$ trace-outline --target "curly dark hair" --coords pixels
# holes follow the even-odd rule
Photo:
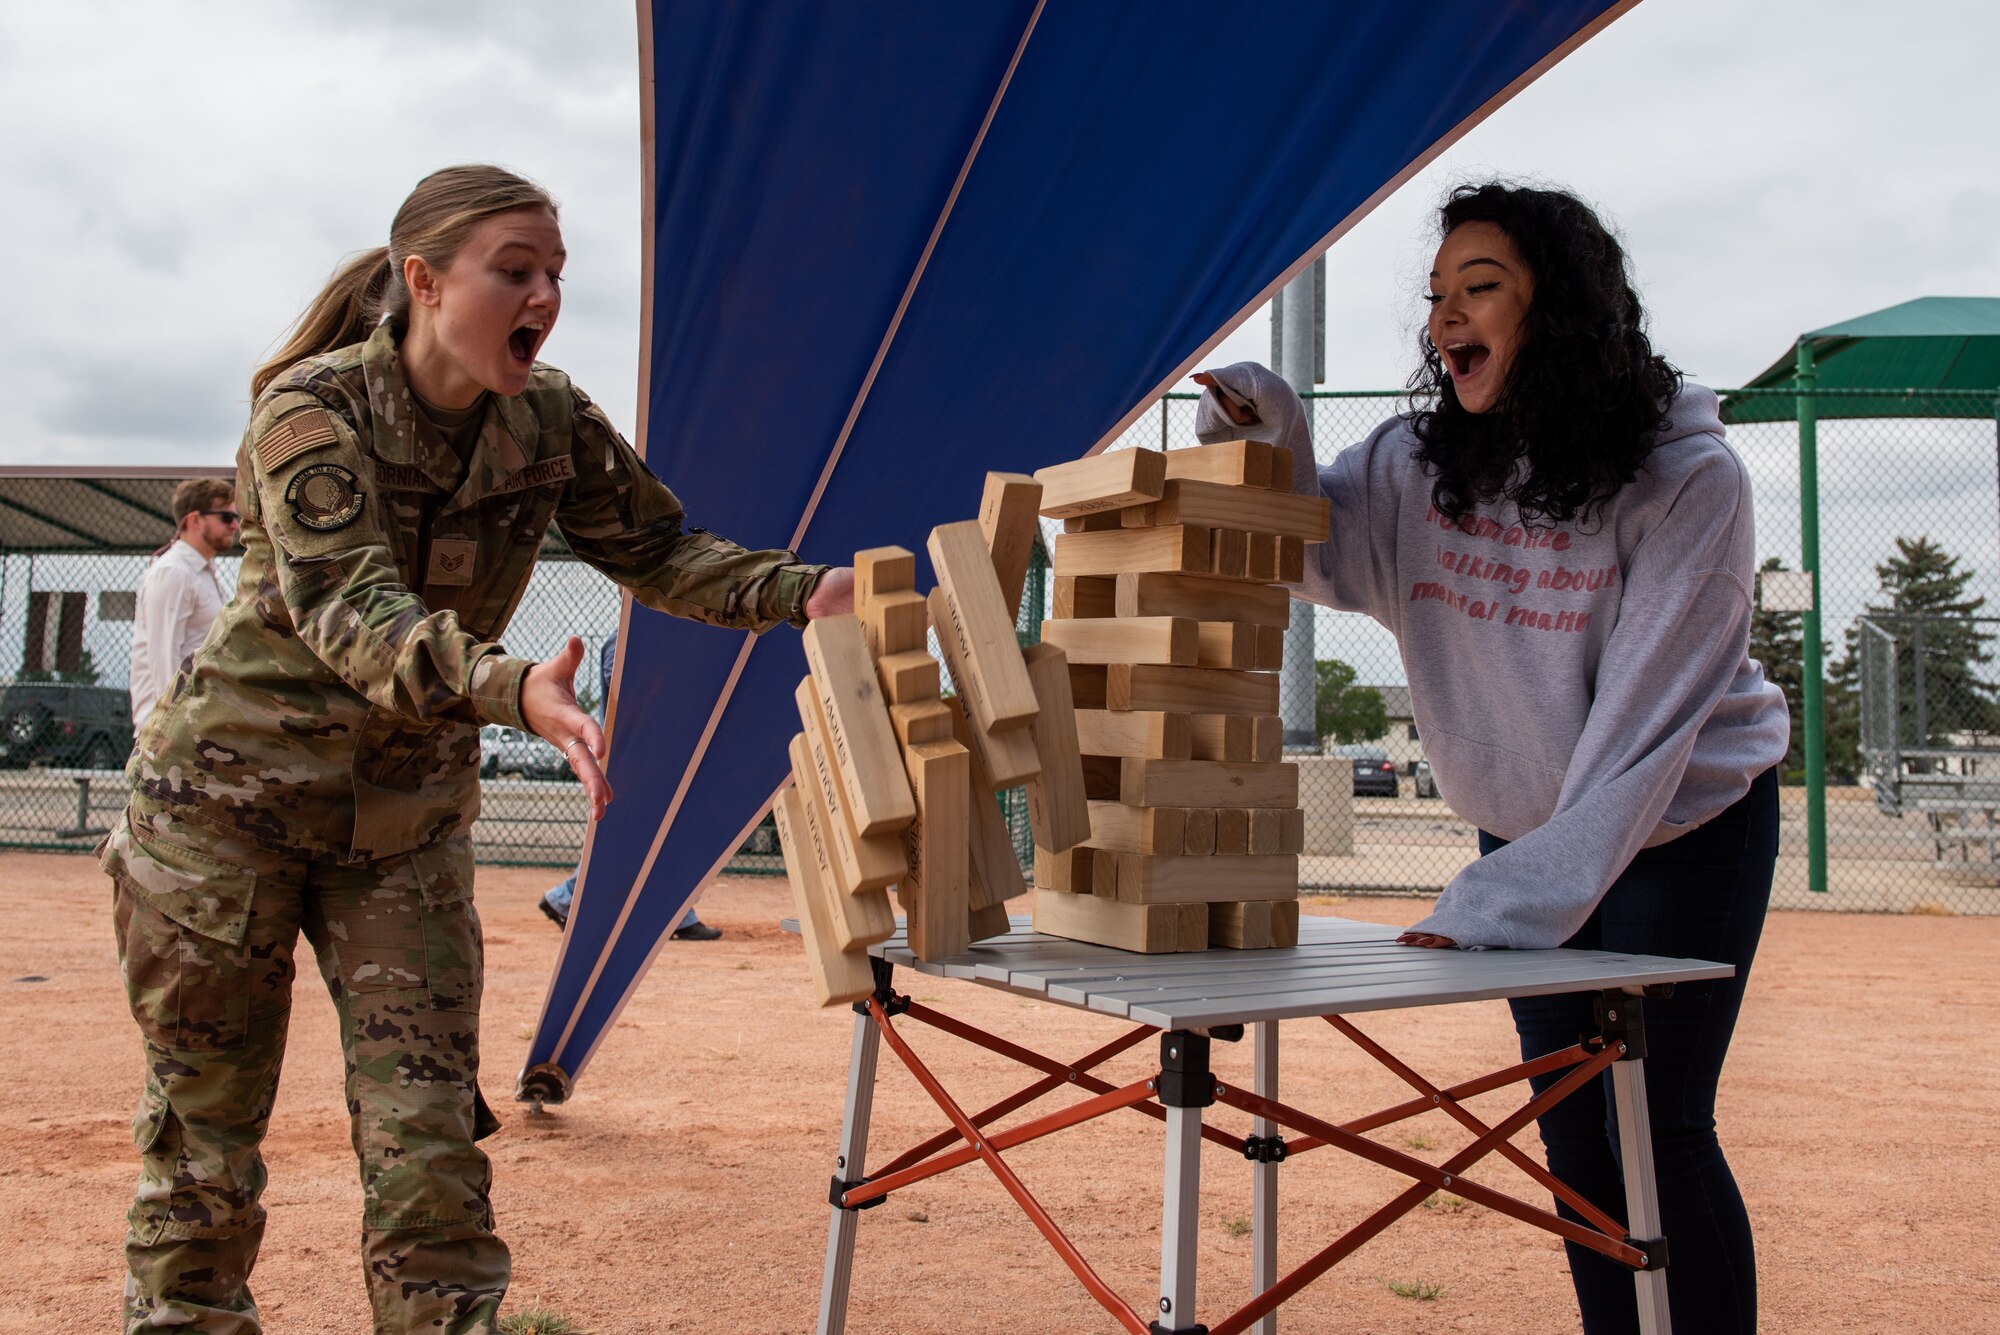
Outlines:
[[[1495,183],[1459,185],[1438,210],[1442,235],[1473,221],[1491,223],[1506,233],[1532,273],[1534,286],[1522,342],[1494,410],[1476,414],[1463,409],[1428,330],[1419,337],[1421,365],[1408,381],[1420,465],[1434,477],[1433,502],[1442,515],[1461,521],[1482,501],[1504,498],[1518,506],[1523,524],[1543,528],[1590,517],[1638,474],[1682,384],[1682,374],[1650,347],[1642,305],[1630,282],[1624,250],[1588,205],[1567,192]]]

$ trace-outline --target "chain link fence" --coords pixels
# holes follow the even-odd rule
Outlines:
[[[2000,770],[2000,672],[1993,661],[2000,609],[2000,409],[1993,394],[1869,392],[1867,407],[1894,416],[1835,417],[1856,392],[1820,392],[1817,440],[1826,775],[1825,894],[1809,890],[1802,706],[1803,618],[1772,594],[1801,563],[1801,465],[1794,421],[1742,421],[1729,436],[1752,476],[1763,589],[1753,648],[1792,705],[1794,748],[1784,763],[1781,848],[1774,902],[1783,907],[1915,912],[2000,913],[1999,832]],[[153,549],[172,532],[165,501],[175,477],[0,477],[0,746],[0,847],[87,849],[124,800],[118,768],[131,742],[129,719],[122,726],[134,591]],[[1476,833],[1434,795],[1394,638],[1366,617],[1312,609],[1325,734],[1320,755],[1300,755],[1305,803],[1341,813],[1350,834],[1341,852],[1306,855],[1301,880],[1312,889],[1344,894],[1434,892],[1476,855]],[[585,826],[581,792],[565,771],[504,755],[487,781],[477,836],[484,861],[558,866],[574,862]],[[544,658],[577,632],[593,654],[617,619],[617,589],[551,543],[506,637],[512,652]],[[1321,464],[1406,405],[1396,390],[1310,394],[1307,399]],[[1136,421],[1113,448],[1193,446],[1196,395],[1172,394]],[[777,873],[782,865],[768,829],[755,831],[728,870]],[[1048,600],[1040,552],[1018,626],[1025,641],[1036,637]],[[1001,796],[1024,864],[1032,855],[1020,790]],[[1789,413],[1790,391],[1737,391],[1734,405],[1777,393]],[[233,588],[234,559],[220,559],[220,575]],[[595,692],[594,673],[584,672],[579,690]]]

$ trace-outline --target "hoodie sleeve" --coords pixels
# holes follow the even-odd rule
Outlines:
[[[1411,929],[1446,936],[1466,947],[1552,948],[1567,940],[1584,923],[1614,879],[1657,834],[1675,831],[1667,816],[1701,731],[1746,660],[1750,622],[1753,539],[1748,480],[1737,457],[1721,443],[1691,471],[1664,517],[1633,549],[1619,612],[1599,663],[1589,713],[1563,779],[1554,814],[1547,822],[1462,870],[1446,887],[1434,911]]]

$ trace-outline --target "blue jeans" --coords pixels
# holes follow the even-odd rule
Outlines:
[[[573,871],[568,877],[545,893],[545,898],[565,916],[570,912],[578,873]],[[690,905],[682,917],[675,925],[674,930],[700,922],[694,906]]]
[[[1671,843],[1639,853],[1567,946],[1720,961],[1736,966],[1733,978],[1678,984],[1672,997],[1645,1000],[1645,1076],[1663,1229],[1669,1244],[1668,1289],[1675,1330],[1717,1335],[1753,1332],[1757,1326],[1754,1244],[1747,1212],[1714,1131],[1715,1094],[1766,913],[1778,841],[1778,799],[1775,769],[1757,778],[1744,798],[1720,815]],[[1604,1212],[1623,1222],[1627,1216],[1609,1071],[1538,1119],[1551,1172]],[[1565,1243],[1586,1335],[1620,1335],[1638,1330],[1632,1271],[1588,1249]],[[1596,1029],[1591,993],[1517,999],[1510,1003],[1525,1060],[1567,1047]],[[1505,843],[1481,831],[1482,856]],[[1562,1077],[1559,1072],[1533,1081],[1538,1093]],[[1577,1220],[1568,1206],[1558,1204],[1559,1214]]]

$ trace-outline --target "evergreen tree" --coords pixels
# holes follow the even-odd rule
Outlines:
[[[1387,727],[1386,711],[1380,692],[1373,688],[1354,685],[1357,671],[1350,665],[1338,659],[1316,660],[1316,727],[1319,738],[1331,737],[1338,743],[1369,741],[1382,735]]]
[[[1766,679],[1780,687],[1789,706],[1791,734],[1789,749],[1781,765],[1781,779],[1796,783],[1802,774],[1804,762],[1803,645],[1802,613],[1766,610],[1760,603],[1753,609],[1750,633],[1750,655],[1762,666]],[[1788,571],[1781,558],[1770,557],[1760,567],[1760,573]],[[1822,657],[1827,646],[1822,642]]]

